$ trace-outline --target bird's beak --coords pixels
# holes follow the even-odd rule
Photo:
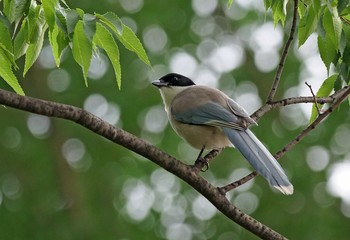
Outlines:
[[[169,84],[165,82],[160,80],[156,80],[152,82],[153,85],[159,88],[163,87],[167,87],[168,85]]]

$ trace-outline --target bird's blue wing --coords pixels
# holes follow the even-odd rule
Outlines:
[[[232,128],[238,130],[244,130],[245,128],[240,122],[239,118],[234,114],[219,104],[215,102],[209,102],[205,104],[192,109],[190,109],[184,112],[174,112],[172,109],[172,114],[175,119],[176,120],[183,123],[199,125],[207,125],[212,126]]]

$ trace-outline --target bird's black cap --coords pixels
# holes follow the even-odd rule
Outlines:
[[[184,86],[182,87],[194,85],[196,84],[190,79],[182,75],[175,73],[170,73],[162,77],[158,80],[152,82],[152,84],[160,88],[160,87],[164,87],[179,86],[179,87]]]

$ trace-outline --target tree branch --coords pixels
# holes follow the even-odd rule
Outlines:
[[[68,105],[47,101],[25,96],[22,96],[0,89],[0,104],[25,111],[52,117],[60,118],[72,121],[107,139],[143,156],[182,179],[205,197],[220,211],[230,219],[254,234],[263,239],[286,239],[275,231],[243,212],[232,204],[219,189],[208,182],[202,177],[198,173],[195,167],[187,165],[139,138],[106,122],[83,109]]]
[[[278,66],[272,87],[266,101],[268,103],[270,103],[273,99],[277,90],[283,70],[284,66],[288,53],[289,49],[294,38],[294,34],[296,29],[298,13],[298,0],[294,0],[294,4],[293,17],[292,24],[289,37],[284,47],[282,55]]]
[[[251,115],[251,119],[252,118],[256,121],[261,118],[261,117],[272,109],[284,106],[302,103],[314,103],[316,102],[320,104],[330,103],[334,103],[335,99],[337,99],[344,94],[347,90],[347,88],[346,87],[339,90],[331,95],[327,97],[321,97],[323,98],[310,96],[306,97],[293,97],[267,103],[261,107],[255,112]]]

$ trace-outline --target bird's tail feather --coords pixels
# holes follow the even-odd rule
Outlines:
[[[228,128],[223,128],[225,132],[229,139],[233,144],[242,154],[256,170],[259,174],[266,178],[270,185],[276,188],[286,195],[289,195],[293,193],[293,187],[281,166],[277,161],[260,141],[256,137],[249,129],[243,131],[239,131]]]

